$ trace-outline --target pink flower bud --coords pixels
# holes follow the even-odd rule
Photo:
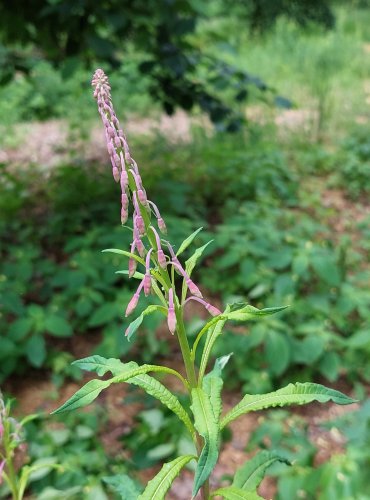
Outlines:
[[[127,194],[126,193],[122,193],[121,198],[121,203],[122,207],[124,207],[127,211],[129,201],[128,198]]]
[[[203,297],[202,294],[199,289],[190,278],[189,278],[185,280],[191,294],[197,297],[201,298]]]
[[[144,221],[141,215],[137,215],[136,214],[134,223],[138,230],[141,236],[145,234],[145,226]]]
[[[147,204],[147,198],[144,190],[140,189],[137,192],[140,203],[144,206],[148,205]]]
[[[167,229],[164,221],[161,217],[157,219],[158,226],[160,230],[163,234],[167,234]]]
[[[138,251],[140,256],[143,257],[144,257],[145,252],[145,248],[143,243],[139,236],[135,241],[136,247]]]
[[[5,459],[1,461],[0,466],[0,485],[2,482],[3,474],[3,470],[5,465],[5,461],[6,463]]]
[[[149,274],[145,274],[144,279],[144,286],[143,284],[144,292],[145,296],[148,296],[150,294],[151,290],[151,275]]]
[[[165,255],[162,249],[160,247],[157,252],[157,257],[159,265],[164,269],[166,268],[167,263]]]
[[[107,132],[110,138],[113,138],[111,139],[115,138],[115,129],[113,127],[109,126],[107,129]]]
[[[208,312],[213,316],[217,316],[223,313],[219,310],[219,309],[212,305],[208,303],[205,307]]]
[[[123,167],[121,171],[120,178],[121,191],[124,193],[126,191],[128,184],[128,176],[127,172],[124,167]]]
[[[114,154],[113,157],[114,162],[118,169],[119,168],[121,167],[121,163],[120,158],[118,154]]]
[[[172,335],[175,333],[177,320],[176,322],[176,317],[173,298],[173,290],[174,289],[170,288],[168,297],[169,303],[167,319],[168,327]]]
[[[136,307],[137,306],[141,291],[141,290],[143,287],[144,282],[142,280],[137,290],[130,301],[126,309],[125,315],[126,317],[130,315],[134,310]]]
[[[129,277],[130,278],[135,274],[137,266],[137,261],[135,259],[131,258],[130,257],[128,265]]]
[[[121,146],[121,141],[119,137],[117,136],[115,136],[114,140],[116,148],[120,148]]]
[[[118,182],[119,182],[120,178],[120,174],[118,169],[117,166],[113,166],[112,173],[115,181]]]
[[[128,218],[128,211],[123,205],[121,208],[121,224],[125,224]]]

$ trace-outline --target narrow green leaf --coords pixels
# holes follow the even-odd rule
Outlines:
[[[121,475],[117,475],[109,477],[103,477],[103,481],[107,484],[119,495],[122,500],[137,500],[140,494],[140,490],[138,489],[137,485],[129,476],[124,474],[119,474]]]
[[[222,496],[226,500],[264,500],[256,492],[246,491],[243,490],[234,486],[230,486],[228,487],[220,488],[212,493],[211,497]]]
[[[357,401],[345,395],[340,392],[315,383],[295,383],[287,386],[274,392],[260,395],[247,395],[228,413],[224,417],[221,422],[221,429],[227,424],[241,415],[252,411],[256,411],[272,407],[290,405],[294,404],[299,405],[306,404],[316,400],[322,404],[331,400],[335,403],[344,405],[356,402]]]
[[[213,346],[217,339],[222,333],[223,328],[227,320],[226,318],[228,313],[227,307],[226,310],[221,317],[223,318],[218,321],[213,328],[209,329],[206,340],[201,359],[200,365],[199,376],[199,380],[201,380],[205,372],[210,354],[212,350]]]
[[[232,486],[239,488],[246,491],[252,491],[257,488],[264,477],[266,469],[275,462],[278,461],[291,465],[289,461],[275,452],[271,452],[264,450],[255,455],[252,459],[249,460],[240,468],[236,472]]]
[[[102,250],[102,253],[112,253],[126,256],[127,257],[132,258],[143,265],[145,265],[145,263],[143,259],[137,255],[127,251],[119,249],[109,248],[110,249],[106,249]]]
[[[195,231],[182,242],[178,250],[176,255],[178,256],[186,250],[191,244],[200,231],[204,228],[202,227],[201,227]]]
[[[104,373],[111,371],[118,374],[106,381],[92,380],[80,389],[68,400],[59,408],[51,413],[54,414],[76,409],[89,404],[96,399],[102,390],[108,387],[113,383],[119,383],[124,382],[138,386],[142,388],[150,395],[158,399],[166,406],[177,415],[179,419],[183,422],[193,438],[195,431],[188,414],[175,396],[162,384],[154,378],[146,374],[148,372],[162,372],[175,375],[184,380],[176,371],[168,368],[154,365],[145,365],[139,366],[134,362],[119,364],[118,360],[114,360],[110,362],[99,356],[93,356],[74,363],[88,370],[93,370],[99,373]]]
[[[96,399],[102,390],[110,386],[111,381],[91,380],[81,388],[70,398],[60,407],[52,412],[51,414],[56,414],[76,409],[85,406],[89,404]]]
[[[195,457],[192,455],[184,455],[186,456],[181,456],[172,461],[165,464],[157,475],[150,481],[149,481],[145,490],[136,500],[164,500],[166,494],[170,488],[174,480],[178,475],[184,466]]]
[[[231,354],[221,357],[216,360],[215,365],[212,371],[207,374],[203,379],[202,385],[204,390],[208,395],[212,406],[216,422],[219,423],[220,416],[222,411],[222,404],[221,393],[223,385],[223,381],[221,375],[222,370],[227,363],[231,355]]]
[[[82,359],[73,361],[72,365],[76,366],[86,371],[92,371],[96,372],[100,376],[104,376],[109,370],[113,375],[117,375],[125,371],[126,367],[131,368],[137,366],[135,362],[133,367],[131,363],[122,363],[119,359],[113,358],[108,359],[103,357],[99,355],[94,355]]]
[[[197,262],[202,255],[204,251],[207,247],[209,244],[213,242],[213,240],[211,240],[201,247],[197,249],[196,250],[193,254],[185,263],[185,269],[188,275],[190,276]]]
[[[131,322],[126,332],[127,339],[130,340],[132,336],[138,329],[141,325],[144,319],[144,317],[155,312],[160,312],[165,315],[167,314],[167,313],[166,309],[162,306],[156,305],[150,305],[132,322]]]
[[[227,315],[227,320],[238,321],[246,321],[258,318],[262,316],[271,315],[279,312],[285,309],[290,306],[285,306],[270,308],[259,309],[254,307],[250,305],[244,305],[242,303],[238,304],[231,305],[230,311]],[[241,306],[243,307],[236,307]]]
[[[219,425],[215,417],[214,410],[211,403],[210,398],[206,392],[200,388],[196,388],[192,390],[192,403],[191,408],[194,415],[195,423],[195,427],[199,433],[204,439],[204,446],[198,460],[194,481],[193,492],[192,492],[194,498],[201,487],[208,478],[217,462],[219,451]]]

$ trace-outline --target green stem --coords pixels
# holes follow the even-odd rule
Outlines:
[[[176,306],[177,333],[178,339],[179,341],[188,380],[190,385],[190,389],[197,387],[197,382],[194,364],[191,358],[191,354],[189,345],[186,334],[185,329],[183,318],[182,309]]]

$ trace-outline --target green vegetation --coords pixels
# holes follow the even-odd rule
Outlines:
[[[249,125],[231,136],[209,128],[202,130],[197,121],[205,108],[195,105],[191,140],[175,141],[160,135],[129,137],[150,197],[158,200],[172,240],[178,245],[195,228],[205,227],[195,241],[198,247],[213,239],[203,254],[202,266],[196,270],[196,280],[220,302],[247,301],[260,308],[278,304],[291,306],[278,316],[244,326],[229,324],[213,354],[234,353],[232,360],[224,369],[226,390],[241,389],[251,394],[271,391],[294,380],[324,381],[332,386],[345,380],[362,399],[368,394],[370,342],[369,196],[370,192],[370,90],[368,78],[370,67],[370,9],[354,5],[336,7],[336,24],[331,31],[310,23],[305,29],[287,17],[279,17],[266,33],[246,30],[243,18],[233,15],[201,20],[191,38],[193,44],[223,62],[260,78],[275,90],[264,92],[255,85],[248,89],[248,108],[219,80],[216,94],[234,105]],[[40,165],[2,163],[0,173],[0,329],[2,333],[0,356],[0,382],[7,388],[26,373],[42,373],[60,387],[68,380],[81,378],[80,371],[69,365],[81,352],[146,362],[156,356],[176,356],[173,343],[161,334],[161,316],[145,316],[141,334],[126,342],[124,310],[135,286],[116,271],[126,268],[126,258],[101,252],[105,247],[129,248],[130,232],[118,226],[119,193],[111,181],[109,170],[93,161],[85,164],[63,159],[62,164],[49,170]],[[145,408],[123,441],[127,453],[121,460],[106,459],[97,437],[104,435],[104,427],[92,413],[64,419],[56,432],[46,418],[26,425],[30,462],[46,456],[72,471],[64,475],[56,468],[31,483],[30,491],[40,499],[57,498],[58,490],[71,489],[70,498],[106,498],[114,491],[102,477],[130,472],[140,464],[146,467],[188,452],[188,443],[167,413],[134,391],[130,397]],[[89,94],[90,70],[77,61],[71,71],[69,59],[55,66],[50,60],[34,61],[28,74],[19,73],[0,87],[0,145],[6,150],[24,147],[22,121],[62,119],[69,123],[74,153],[95,123],[95,103]],[[345,454],[333,456],[318,467],[314,467],[315,446],[305,436],[306,420],[292,417],[293,438],[286,437],[286,413],[276,412],[250,443],[261,446],[263,431],[286,450],[299,449],[299,467],[293,471],[277,464],[270,469],[278,484],[278,498],[296,498],[298,489],[306,492],[306,498],[315,498],[319,489],[323,499],[366,498],[366,479],[363,475],[369,462],[365,444],[370,436],[367,404],[332,424],[346,437]],[[159,116],[161,111],[151,91],[151,76],[137,68],[143,56],[132,47],[126,61],[112,76],[117,111],[140,122],[142,115]],[[294,108],[285,111],[278,107],[277,95],[292,102]],[[204,316],[188,321],[195,333],[204,320]],[[71,459],[77,446],[84,448],[77,464]],[[75,444],[70,428],[83,428]],[[151,297],[140,305],[139,312],[152,302]],[[206,69],[197,66],[199,78]],[[174,434],[165,430],[169,422]]]

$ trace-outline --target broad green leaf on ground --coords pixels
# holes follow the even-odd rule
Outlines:
[[[208,394],[202,388],[196,388],[192,390],[192,403],[191,407],[194,417],[195,423],[195,427],[204,440],[204,445],[201,453],[199,457],[195,473],[193,492],[193,497],[195,497],[201,487],[208,478],[218,460],[219,446],[219,425],[215,417],[213,408]]]
[[[185,262],[185,269],[188,275],[190,276],[197,262],[202,255],[204,251],[207,247],[213,240],[211,240],[201,247],[195,250],[195,251],[191,257]]]
[[[288,367],[291,355],[290,348],[290,344],[284,334],[278,331],[272,329],[268,331],[266,338],[265,347],[266,360],[268,365],[268,371],[273,375],[278,376],[282,374]]]
[[[166,315],[167,313],[166,309],[162,306],[156,305],[150,305],[132,322],[131,322],[126,332],[127,339],[130,340],[133,334],[135,333],[142,323],[144,319],[144,317],[155,312],[160,312]]]
[[[150,481],[148,483],[144,491],[136,500],[164,500],[166,494],[170,488],[174,480],[178,475],[184,466],[195,457],[192,455],[184,455],[186,456],[181,456],[172,461],[165,464],[157,475]]]
[[[118,494],[122,500],[137,500],[139,495],[140,495],[140,491],[137,485],[128,475],[123,474],[108,477],[104,477],[103,481],[110,486],[112,490]]]
[[[278,461],[291,465],[289,461],[277,453],[264,450],[255,455],[252,459],[249,460],[240,468],[236,472],[232,486],[239,488],[246,491],[253,491],[257,488],[264,477],[267,468],[275,462]]]
[[[221,377],[222,370],[227,363],[231,356],[231,354],[220,357],[216,360],[215,365],[212,371],[207,374],[203,379],[202,386],[203,384],[203,390],[208,394],[213,410],[216,421],[219,422],[220,417],[222,410],[222,404],[221,393],[223,385],[223,381]]]
[[[245,321],[250,320],[269,315],[275,314],[285,309],[290,306],[283,306],[271,308],[259,309],[247,304],[241,303],[237,303],[230,306],[230,312],[228,312],[227,317],[228,320],[237,321]],[[224,314],[226,315],[226,311]]]
[[[45,318],[45,328],[53,335],[59,337],[68,337],[72,335],[73,331],[70,325],[66,319],[60,316],[56,315],[50,315]]]
[[[221,423],[221,429],[227,424],[241,415],[252,411],[256,411],[276,406],[295,405],[300,405],[309,403],[315,400],[322,403],[327,402],[331,400],[335,403],[344,405],[354,403],[356,401],[336,390],[328,388],[319,384],[309,383],[295,383],[287,386],[274,392],[263,394],[251,395],[247,394],[230,412],[226,414]]]
[[[211,496],[212,498],[216,496],[222,496],[226,500],[264,500],[255,492],[249,491],[245,491],[241,489],[234,486],[227,487],[221,488],[213,492]]]
[[[182,242],[176,254],[178,256],[184,252],[191,244],[200,231],[204,228],[201,227],[200,228],[196,230]]]

